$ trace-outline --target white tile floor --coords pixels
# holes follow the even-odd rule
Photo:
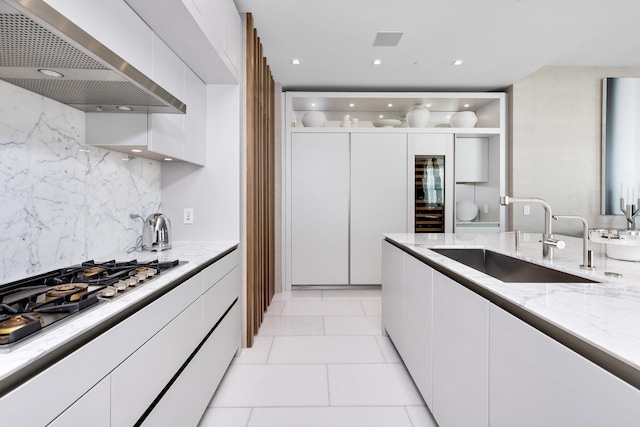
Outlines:
[[[245,349],[234,359],[200,423],[200,427],[286,427],[290,426],[319,427],[374,427],[379,426],[408,427],[432,427],[436,425],[388,337],[382,336],[381,317],[381,294],[379,290],[302,290],[275,295],[252,348]]]

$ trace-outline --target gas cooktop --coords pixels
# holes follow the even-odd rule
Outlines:
[[[112,299],[124,294],[133,288],[149,282],[153,278],[164,271],[179,265],[180,260],[141,262],[135,260],[120,262],[114,261],[99,263],[87,261],[81,264],[57,270],[9,283],[0,286],[0,349],[6,349],[56,323],[95,305]]]

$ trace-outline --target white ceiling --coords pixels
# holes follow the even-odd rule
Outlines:
[[[275,80],[288,90],[393,90],[397,91],[488,90],[502,90],[543,66],[583,66],[640,67],[640,1],[636,0],[289,0],[234,0],[240,12],[251,12],[269,64]],[[405,32],[397,47],[373,47],[373,41],[378,31]],[[464,64],[456,67],[451,65],[455,59],[464,59]],[[303,63],[296,67],[289,61],[298,57]],[[381,66],[374,66],[371,61],[377,58],[384,60]]]

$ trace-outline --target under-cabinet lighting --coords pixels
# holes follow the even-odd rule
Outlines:
[[[393,107],[393,104],[389,103],[388,106],[389,107]]]
[[[317,105],[314,103],[312,103],[311,106],[314,107]]]
[[[384,118],[384,115],[380,114],[382,115],[379,115],[379,118],[382,118],[380,119]]]
[[[373,65],[380,65],[382,64],[382,60],[380,59],[376,59],[374,60],[373,61]]]
[[[162,160],[166,161],[171,161],[174,159],[167,157]]]
[[[51,77],[60,78],[64,77],[65,76],[61,73],[53,70],[47,69],[38,69],[38,73],[39,72],[44,75]]]
[[[128,106],[117,106],[116,108],[122,111],[133,111],[133,108]]]
[[[356,105],[354,103],[350,103],[349,106],[349,107],[353,107]]]
[[[426,104],[426,107],[431,107],[431,104]]]
[[[457,66],[461,65],[465,62],[461,59],[459,59],[455,60],[452,64],[452,65]]]
[[[291,58],[291,63],[294,65],[301,65],[301,60],[297,58],[293,58],[292,60]]]
[[[464,107],[467,108],[471,105],[469,104],[464,104]]]
[[[141,153],[143,151],[139,149],[131,149],[131,152],[137,153]]]

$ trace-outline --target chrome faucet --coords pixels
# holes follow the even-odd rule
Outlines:
[[[543,259],[549,260],[553,260],[553,248],[563,249],[565,245],[563,241],[554,239],[552,235],[552,229],[551,220],[552,214],[550,205],[542,199],[538,198],[526,198],[506,196],[500,196],[500,204],[504,206],[515,203],[529,203],[541,205],[545,211],[545,216],[544,229],[542,241],[542,253]]]
[[[583,225],[583,263],[580,267],[587,270],[595,270],[596,266],[593,266],[592,259],[592,252],[588,248],[588,224],[585,218],[580,216],[570,215],[553,215],[553,220],[564,219],[576,219],[581,221]]]

